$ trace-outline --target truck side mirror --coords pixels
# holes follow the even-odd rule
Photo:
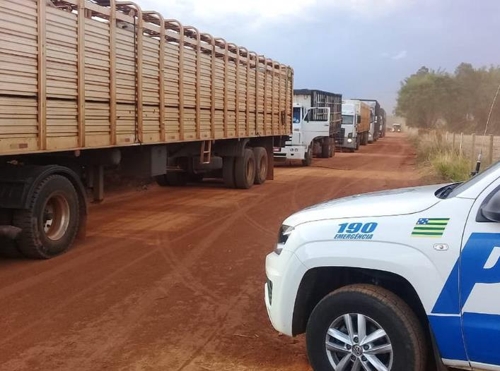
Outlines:
[[[482,205],[481,209],[481,213],[484,218],[491,222],[496,222],[500,223],[500,191],[497,191],[492,197],[487,200],[485,204]]]
[[[361,116],[357,116],[357,124],[360,124],[361,122]]]

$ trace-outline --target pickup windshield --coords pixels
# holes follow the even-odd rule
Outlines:
[[[351,115],[342,115],[342,124],[348,125],[352,125],[354,122],[354,117]]]
[[[498,161],[477,175],[473,177],[467,181],[462,183],[457,183],[451,184],[442,188],[436,192],[436,196],[442,198],[447,198],[454,197],[458,195],[473,186],[486,177],[500,170],[500,161]]]

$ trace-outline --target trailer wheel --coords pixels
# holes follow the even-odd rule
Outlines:
[[[323,158],[327,158],[331,157],[331,148],[332,146],[330,141],[329,138],[325,140],[323,140],[322,147],[322,153],[321,157]]]
[[[197,183],[201,183],[203,180],[205,176],[205,174],[203,173],[189,173],[188,177],[188,181],[190,182]]]
[[[168,182],[167,181],[165,173],[164,175],[159,175],[154,177],[154,178],[156,182],[159,186],[164,187],[168,186]]]
[[[9,238],[0,236],[0,257],[11,259],[16,259],[24,257],[19,250],[15,242]],[[0,225],[12,225],[12,211],[5,209],[0,209]]]
[[[251,188],[254,183],[255,179],[256,169],[255,159],[253,150],[247,148],[244,152],[244,157],[235,157],[234,168],[234,176],[236,188],[243,189],[247,189]]]
[[[28,210],[15,210],[13,224],[23,230],[17,240],[18,248],[25,257],[36,259],[49,259],[66,251],[72,244],[77,234],[79,225],[79,203],[77,193],[72,183],[62,175],[51,175],[44,179],[36,188],[31,198]]]
[[[235,157],[224,157],[223,159],[223,163],[222,176],[225,186],[229,188],[236,188],[235,181],[235,173],[234,169],[235,165]]]
[[[268,173],[268,157],[266,149],[262,147],[256,147],[253,149],[256,167],[255,175],[255,179],[254,184],[262,184],[266,181]]]
[[[155,176],[155,180],[157,184],[163,187],[170,186],[175,186],[179,187],[184,186],[186,185],[188,181],[188,177],[187,173],[183,172],[180,172],[174,171],[163,175]]]
[[[309,146],[308,150],[305,155],[305,157],[302,161],[303,166],[309,166],[312,164],[313,156],[313,151],[312,146]]]
[[[182,171],[174,171],[170,172],[166,172],[168,173],[165,175],[167,183],[170,186],[181,187],[186,185],[188,181],[188,175],[186,172]]]
[[[395,370],[424,371],[426,367],[426,348],[424,332],[416,316],[409,306],[397,296],[388,290],[372,285],[361,284],[348,286],[335,291],[321,300],[314,309],[307,324],[306,338],[308,354],[311,364],[315,370],[334,370],[338,369],[347,370],[383,370]]]
[[[363,132],[361,139],[361,145],[367,145],[367,133],[365,132]]]

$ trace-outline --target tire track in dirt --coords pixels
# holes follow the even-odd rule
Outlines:
[[[137,228],[122,227],[123,240],[110,241],[103,238],[113,223],[112,216],[121,212],[122,197],[109,209],[103,205],[91,211],[92,224],[103,224],[93,231],[92,239],[69,258],[48,264],[34,277],[25,278],[29,272],[28,268],[9,267],[10,271],[19,273],[23,280],[0,286],[0,300],[6,302],[19,293],[32,293],[23,301],[44,303],[44,312],[36,324],[24,323],[10,340],[1,342],[0,369],[13,370],[161,369],[183,371],[199,371],[202,364],[207,371],[251,370],[268,371],[280,369],[294,371],[307,371],[301,342],[292,344],[289,339],[277,336],[268,323],[262,301],[263,273],[263,259],[275,241],[274,227],[290,213],[308,204],[315,203],[347,193],[371,191],[386,185],[406,182],[404,171],[400,179],[365,176],[349,177],[374,167],[369,162],[376,158],[376,169],[386,171],[405,166],[408,146],[401,142],[383,140],[354,156],[338,156],[318,163],[318,168],[279,168],[276,181],[243,193],[231,190],[220,192],[215,188],[172,189],[173,200],[161,202],[162,192],[156,190],[137,196],[129,212],[147,207],[151,210]],[[43,287],[57,278],[85,275],[91,266],[101,278],[87,286],[75,281],[79,293],[68,295],[64,291],[45,300]],[[160,213],[173,205],[182,216],[194,214],[178,236],[159,227],[172,216]],[[192,201],[198,198],[216,206],[212,211],[197,212]],[[338,162],[350,167],[352,171],[333,170],[339,177],[327,175],[327,166],[338,167]],[[142,241],[150,250],[134,250],[134,245]],[[118,268],[112,259],[115,254],[120,262],[131,259]],[[380,154],[390,151],[391,155],[383,162]],[[72,308],[81,307],[72,322]],[[259,338],[248,339],[245,334],[259,334]],[[9,321],[15,315],[5,312],[5,320]],[[290,357],[290,348],[299,358]],[[109,252],[104,254],[97,246]],[[55,321],[43,323],[53,317]],[[118,287],[120,295],[114,292]]]
[[[254,206],[253,202],[250,202],[245,205],[237,207],[237,212],[232,215],[230,219],[225,221],[219,225],[199,244],[182,260],[178,260],[172,256],[173,252],[169,251],[170,256],[167,260],[169,267],[172,261],[176,263],[174,271],[178,271],[177,273],[171,272],[155,284],[154,288],[140,298],[141,305],[136,307],[125,316],[121,316],[121,322],[134,325],[123,327],[118,331],[114,331],[112,336],[108,337],[106,343],[99,346],[99,350],[91,355],[87,355],[84,359],[80,359],[74,364],[72,363],[64,365],[70,369],[77,366],[84,369],[86,364],[90,367],[102,357],[106,355],[110,347],[116,347],[127,340],[127,335],[131,333],[139,324],[141,319],[155,301],[159,294],[167,295],[173,285],[180,281],[183,285],[196,292],[206,293],[209,289],[188,274],[188,278],[192,278],[192,282],[181,274],[189,272],[188,267],[198,261],[204,253],[206,249],[210,248],[214,242],[234,224],[238,222],[240,217],[244,216],[248,209]],[[100,326],[101,331],[105,333],[111,333],[111,331],[106,331],[107,324]],[[276,199],[275,194],[269,194],[266,198]],[[159,246],[154,251],[164,250],[164,246]],[[212,301],[221,298],[211,295],[211,296]],[[109,323],[110,327],[114,328],[117,324]],[[169,241],[161,240],[164,244]],[[130,268],[131,264],[126,268]]]
[[[93,283],[85,289],[74,296],[60,302],[58,306],[46,312],[36,321],[14,333],[11,333],[8,337],[3,337],[0,341],[0,346],[10,342],[14,339],[24,334],[28,331],[37,326],[38,323],[42,322],[51,317],[56,313],[95,290],[95,289],[128,269],[138,263],[157,253],[161,247],[156,247],[156,248],[144,254],[111,273],[101,280]],[[204,229],[208,229],[213,225],[230,218],[227,216],[213,220],[211,222],[204,226]],[[49,279],[54,276],[70,270],[72,268],[65,268],[62,272],[58,272],[53,274],[47,274],[43,279]],[[181,240],[190,234],[192,232],[189,232],[171,241],[174,243]],[[130,242],[115,248],[116,249],[133,246],[134,242]],[[12,295],[21,288],[15,287],[13,290],[6,290],[9,295]],[[146,228],[137,233],[141,233],[147,230],[149,228]],[[21,287],[24,289],[27,287]]]
[[[195,350],[189,358],[183,363],[181,367],[175,369],[177,371],[182,371],[194,362],[197,356],[205,347],[210,346],[211,340],[219,334],[224,332],[225,326],[223,322],[221,326],[218,325],[213,327],[213,330],[210,334],[205,344]],[[368,178],[363,178],[343,184],[341,187],[332,187],[324,201],[332,199],[341,194],[344,190],[348,189],[357,183]],[[244,217],[252,226],[258,230],[269,234],[275,237],[273,233],[264,226],[262,226],[259,222],[255,220],[247,213],[245,213]],[[291,204],[295,207],[298,207],[296,200],[297,191],[299,190],[299,184],[302,184],[298,179],[293,187],[292,198],[295,202]],[[243,286],[247,289],[242,292],[246,292],[255,287],[247,283]],[[302,193],[307,189],[317,187],[313,184],[311,185],[306,185],[305,189],[301,189]],[[237,300],[241,297],[241,294],[232,300],[236,304],[231,306],[231,308],[237,304]],[[229,310],[224,315],[224,320],[229,313]]]
[[[331,188],[328,193],[327,199],[333,198],[338,196],[346,190],[365,180],[372,180],[368,177],[364,177],[344,184],[340,187],[334,187],[334,182],[330,183]],[[216,348],[212,341],[208,341],[203,347],[196,349],[193,353],[180,368],[176,368],[175,370],[179,371],[183,370],[194,362],[205,347]],[[217,325],[213,327],[213,332],[210,333],[210,340],[215,339],[220,339],[223,334],[232,334],[223,322],[222,326]],[[251,279],[250,283],[246,283],[241,290],[243,292],[256,291]],[[266,230],[264,226],[260,225],[257,221],[253,220],[252,226],[260,231]],[[294,186],[295,194],[299,189],[298,185],[301,181],[297,181]],[[315,188],[316,184],[311,184],[305,188]],[[245,215],[245,219],[252,218],[248,215]],[[377,180],[377,183],[383,182],[383,180]],[[239,311],[244,311],[244,308],[239,308]],[[369,186],[374,186],[373,181]],[[400,152],[404,154],[404,149]],[[300,189],[303,193],[304,189]],[[261,290],[257,290],[259,293]]]

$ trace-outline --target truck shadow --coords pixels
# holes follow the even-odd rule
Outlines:
[[[14,242],[4,237],[0,237],[0,262],[4,261],[25,260],[24,256],[20,253],[16,246]]]

